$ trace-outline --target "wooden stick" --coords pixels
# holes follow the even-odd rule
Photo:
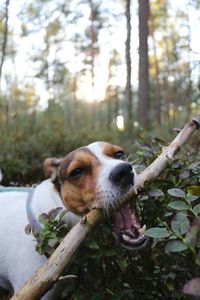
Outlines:
[[[42,267],[35,272],[32,276],[10,300],[33,300],[40,299],[48,289],[50,289],[57,280],[64,269],[73,259],[75,254],[86,237],[97,224],[102,223],[104,219],[102,211],[99,209],[94,209],[84,218],[72,228],[52,255]],[[193,120],[184,127],[168,147],[166,147],[157,159],[144,171],[140,174],[137,186],[137,190],[141,190],[146,182],[146,185],[156,179],[167,166],[169,162],[187,141],[194,131],[200,127],[200,112]],[[133,199],[136,195],[136,190],[132,188],[120,202],[120,206]],[[110,210],[112,214],[112,207]]]

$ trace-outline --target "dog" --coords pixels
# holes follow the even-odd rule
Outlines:
[[[124,246],[133,249],[143,246],[146,242],[146,238],[144,234],[145,227],[141,227],[137,221],[133,210],[126,204],[122,209],[117,210],[120,199],[136,184],[137,179],[137,175],[133,167],[128,161],[124,151],[120,147],[104,142],[96,142],[87,146],[76,149],[63,158],[58,159],[54,158],[46,159],[44,163],[44,169],[46,177],[50,177],[40,183],[30,195],[26,190],[20,191],[6,191],[0,194],[0,203],[1,207],[0,214],[0,286],[15,293],[37,269],[45,262],[47,258],[38,254],[35,250],[35,242],[33,237],[25,234],[24,229],[28,222],[35,225],[36,230],[40,230],[41,226],[38,220],[38,216],[43,213],[47,213],[52,209],[60,207],[67,210],[67,219],[70,226],[74,226],[81,218],[85,214],[94,208],[102,208],[106,213],[111,205],[117,209],[112,221],[113,230],[119,241]],[[56,293],[59,288],[56,284],[42,299],[46,300],[57,299]]]

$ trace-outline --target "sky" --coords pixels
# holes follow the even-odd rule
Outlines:
[[[36,86],[37,91],[40,97],[40,103],[41,107],[46,107],[48,99],[51,91],[47,91],[45,86],[42,80],[34,77],[37,67],[37,62],[34,63],[29,60],[29,55],[34,53],[35,49],[42,47],[43,41],[43,35],[42,30],[35,34],[25,37],[21,37],[21,23],[18,17],[18,15],[26,0],[11,0],[10,8],[9,25],[15,33],[15,43],[17,50],[17,54],[14,63],[15,70],[13,73],[13,62],[7,60],[4,66],[4,73],[8,73],[13,79],[17,76],[19,82],[26,83],[30,83]],[[122,18],[121,22],[115,24],[116,28],[112,36],[109,35],[105,29],[100,36],[100,42],[103,46],[103,51],[98,61],[95,73],[95,88],[93,92],[91,89],[91,83],[89,77],[83,78],[78,91],[77,97],[84,98],[88,101],[92,101],[94,99],[102,100],[104,96],[106,84],[108,79],[108,65],[110,49],[115,48],[121,53],[121,57],[125,57],[125,48],[126,29],[125,18]],[[199,41],[200,23],[200,16],[199,12],[192,8],[186,6],[188,0],[171,0],[171,13],[173,18],[176,11],[180,6],[189,8],[189,13],[191,28],[191,38],[192,60],[200,60],[200,45]],[[138,31],[137,0],[132,0],[132,79],[133,89],[137,89],[138,83]],[[68,42],[65,46],[67,46],[58,54],[62,57],[63,63],[67,62],[68,67],[72,72],[78,70],[80,63],[76,56],[75,58],[72,43]],[[118,70],[117,75],[114,79],[116,84],[123,87],[125,86],[126,76],[125,58],[124,58],[121,65]],[[88,21],[89,11],[86,6],[81,6],[81,10],[84,16],[78,24],[80,32],[84,28]],[[107,1],[107,7],[113,11],[114,10],[118,13],[122,8],[116,3],[118,2],[109,0],[111,1]],[[73,34],[73,26],[66,29],[66,35],[70,36],[70,30]],[[50,61],[54,55],[53,50],[49,57]],[[4,2],[4,1],[0,0],[0,8]],[[31,3],[31,0],[27,0],[26,2]],[[181,30],[185,30],[183,27]]]

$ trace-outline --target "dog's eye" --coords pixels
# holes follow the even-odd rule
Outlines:
[[[85,169],[81,168],[77,168],[75,169],[70,173],[69,177],[73,179],[79,178],[80,177],[85,173]]]
[[[117,159],[121,159],[121,160],[125,159],[125,153],[121,150],[119,151],[117,151],[113,156],[113,158]]]

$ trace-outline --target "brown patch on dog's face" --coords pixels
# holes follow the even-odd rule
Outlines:
[[[61,163],[59,172],[61,187],[60,192],[65,206],[75,213],[81,214],[85,213],[91,209],[92,204],[95,200],[95,196],[96,182],[99,170],[99,162],[95,155],[90,152],[88,148],[79,148],[68,155],[63,159]]]
[[[121,158],[119,159],[127,161],[127,157],[125,156],[124,151],[121,147],[111,144],[107,143],[104,143],[103,148],[103,154],[109,157],[115,158],[119,158],[115,156],[118,154],[121,154]]]

